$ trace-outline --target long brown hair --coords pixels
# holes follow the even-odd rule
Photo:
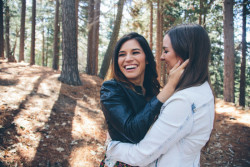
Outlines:
[[[144,52],[146,57],[146,61],[149,63],[146,65],[144,78],[143,85],[146,90],[146,95],[147,97],[151,97],[156,95],[159,93],[160,85],[158,80],[157,79],[158,76],[156,70],[156,65],[153,54],[146,39],[141,35],[137,33],[133,32],[130,33],[125,35],[121,38],[119,40],[116,44],[112,59],[111,69],[109,79],[113,78],[114,79],[120,82],[126,83],[128,86],[132,87],[133,84],[129,81],[121,71],[118,64],[118,56],[120,49],[125,42],[129,40],[134,39],[139,43]]]
[[[175,90],[181,90],[189,87],[203,84],[206,81],[210,82],[208,66],[211,46],[210,44],[210,40],[206,31],[204,28],[197,24],[182,24],[174,27],[165,33],[170,37],[172,46],[174,50],[180,58],[181,57],[184,61],[189,58],[189,62]]]

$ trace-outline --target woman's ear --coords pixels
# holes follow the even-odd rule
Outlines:
[[[178,60],[182,63],[181,64],[185,61],[180,57],[178,56]]]

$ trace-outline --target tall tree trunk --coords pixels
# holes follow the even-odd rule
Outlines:
[[[56,0],[55,13],[54,31],[54,35],[53,50],[53,63],[52,67],[54,70],[58,70],[59,68],[59,37],[58,39],[59,33],[59,7],[60,3],[59,5],[59,0]]]
[[[153,47],[153,2],[152,1],[148,2],[150,3],[150,44],[149,44],[152,51]]]
[[[45,51],[45,39],[44,32],[45,34],[44,30],[44,26],[43,28],[42,33],[42,66],[45,66],[45,53],[44,55]]]
[[[163,44],[163,27],[164,21],[163,14],[164,13],[160,12],[160,48],[162,48]],[[161,67],[162,79],[162,84],[165,85],[166,83],[167,78],[166,77],[166,64],[165,62],[161,62],[161,65],[162,69]],[[163,3],[161,3],[161,12],[163,8]],[[161,52],[160,50],[160,57],[162,53]]]
[[[24,46],[25,42],[24,44],[25,32],[25,21],[26,5],[26,0],[22,0],[22,5],[21,16],[21,20],[20,35],[20,41],[19,56],[19,62],[24,61]]]
[[[158,77],[158,81],[161,82],[161,62],[160,58],[161,54],[161,49],[162,51],[160,44],[161,36],[161,32],[160,32],[161,30],[160,25],[161,27],[160,21],[161,13],[160,15],[161,10],[160,12],[160,7],[161,5],[160,4],[161,0],[157,0],[157,29],[156,44],[156,61],[157,71]]]
[[[12,49],[10,53],[14,60],[14,62],[16,62],[15,57],[14,58],[16,48],[17,38],[19,36],[19,32],[17,28],[16,29],[16,35],[14,44]]]
[[[223,26],[224,32],[224,90],[223,94],[224,96],[224,100],[227,102],[234,102],[234,71],[235,67],[234,48],[234,31],[233,12],[233,3],[235,3],[231,0],[224,0],[223,5],[224,3],[224,9],[223,13],[224,19],[223,18],[224,28]]]
[[[202,17],[204,9],[204,2],[203,1],[205,0],[200,0],[200,5],[199,18],[199,25],[200,25],[204,24],[202,22]]]
[[[89,24],[88,43],[88,47],[87,64],[86,73],[92,75],[97,75],[98,69],[98,56],[99,38],[99,25],[100,7],[100,0],[89,0],[89,11],[88,16],[89,20]]]
[[[246,49],[247,51],[246,42],[246,22],[247,10],[246,6],[247,4],[247,0],[244,0],[243,3],[243,21],[242,28],[242,57],[241,66],[240,83],[240,90],[239,101],[239,105],[245,107],[245,95],[246,79],[245,75],[246,65]]]
[[[45,61],[45,66],[48,66],[48,53],[49,43],[48,45],[49,41],[48,43],[49,39],[49,33],[50,35],[49,29],[48,29],[46,41],[46,48]]]
[[[4,31],[3,16],[3,9],[4,3],[3,5],[3,0],[0,0],[0,58],[4,59]]]
[[[34,65],[35,63],[35,34],[36,18],[36,0],[32,0],[32,27],[31,42],[31,48],[30,61],[30,65]]]
[[[10,41],[9,36],[10,23],[9,25],[10,21],[10,18],[9,7],[6,3],[5,13],[6,17],[5,22],[6,20],[6,53],[8,60],[8,62],[16,62],[14,57],[11,53]]]
[[[99,22],[100,16],[100,8],[101,0],[95,0],[95,5],[94,20],[93,37],[94,41],[93,42],[92,48],[94,57],[93,60],[93,68],[92,75],[97,75],[98,71],[98,57],[99,41],[99,24],[100,20]]]
[[[93,45],[94,41],[93,37],[94,31],[94,6],[95,0],[89,0],[88,13],[88,40],[87,57],[87,62],[86,73],[92,75],[94,54],[93,51]]]
[[[104,56],[104,60],[103,60],[99,75],[100,78],[104,78],[105,77],[109,67],[111,58],[112,58],[114,50],[114,48],[116,44],[119,33],[122,16],[124,3],[124,0],[119,0],[118,5],[117,15],[116,18],[113,31],[111,37],[108,47],[108,48]]]
[[[75,0],[62,0],[62,6],[61,4],[62,14],[62,42],[63,60],[62,69],[60,77],[58,79],[62,82],[71,85],[80,85],[82,84],[79,76],[78,66],[77,53],[77,49],[76,42],[77,44],[76,33],[76,21],[75,4]]]
[[[76,34],[77,44],[76,42],[77,50],[77,59],[78,57],[78,12],[79,4],[79,0],[76,0],[75,2],[75,6],[76,20]],[[59,26],[60,28],[60,25]],[[60,32],[60,29],[59,30]]]

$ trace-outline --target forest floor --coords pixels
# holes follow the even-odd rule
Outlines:
[[[100,87],[103,81],[99,78],[81,73],[82,86],[70,86],[62,83],[57,80],[61,72],[54,71],[50,68],[33,65],[32,67],[25,63],[8,63],[4,60],[0,60],[0,166],[16,166],[21,167],[25,166],[62,167],[97,167],[104,155],[106,134],[106,128],[104,119],[99,102],[99,95]],[[219,99],[216,99],[216,111],[217,117],[210,141],[207,147],[202,150],[201,161],[201,166],[228,167],[232,166],[239,167],[250,166],[250,110],[243,109],[231,103],[226,103]]]

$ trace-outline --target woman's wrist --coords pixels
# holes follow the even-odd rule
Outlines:
[[[175,87],[172,85],[167,83],[163,88],[161,92],[157,95],[157,99],[161,102],[163,103],[170,98],[173,94],[175,90]]]

